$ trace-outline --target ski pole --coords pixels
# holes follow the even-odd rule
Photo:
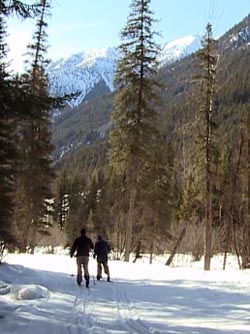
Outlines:
[[[92,278],[93,276],[93,284],[96,285],[95,279],[93,274]]]

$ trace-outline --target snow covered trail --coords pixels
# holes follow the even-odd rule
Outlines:
[[[114,282],[98,281],[92,279],[96,272],[96,262],[91,259],[90,264],[91,280],[89,289],[77,286],[74,272],[76,268],[75,261],[67,256],[59,255],[35,255],[21,254],[9,256],[4,264],[0,265],[0,334],[7,334],[179,334],[250,334],[250,272],[234,270],[224,271],[218,270],[207,272],[194,268],[169,268],[159,262],[149,265],[141,262],[134,264],[115,261],[110,261],[111,274]]]

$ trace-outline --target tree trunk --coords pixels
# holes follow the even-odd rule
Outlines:
[[[135,257],[133,261],[133,263],[135,263],[137,259],[141,257],[140,253],[141,249],[141,240],[139,240],[137,244]]]
[[[130,252],[131,252],[133,231],[134,221],[134,214],[135,202],[136,192],[136,188],[133,186],[131,191],[129,205],[128,219],[126,227],[126,231],[125,250],[124,261],[129,262]]]
[[[231,237],[231,233],[233,226],[233,213],[236,185],[237,180],[239,172],[242,153],[243,144],[244,140],[243,133],[241,133],[240,145],[237,163],[234,175],[233,176],[232,189],[231,194],[230,207],[229,214],[229,218],[227,234],[226,245],[224,254],[223,269],[224,271],[226,267],[226,265],[227,255],[229,247],[230,237]]]
[[[212,199],[212,188],[211,181],[209,181],[209,188],[207,196],[208,196],[207,201],[207,206],[206,210],[207,210],[206,216],[205,227],[205,249],[204,266],[204,270],[210,270],[211,265],[212,249],[212,224],[213,218]]]
[[[240,255],[237,244],[237,240],[236,229],[234,225],[233,226],[233,234],[234,246],[236,254],[239,267],[240,271],[242,268],[242,263],[241,265]]]
[[[3,259],[5,247],[5,245],[4,241],[0,241],[0,264],[1,264]]]
[[[248,126],[247,131],[248,135],[247,148],[247,236],[246,240],[247,248],[247,260],[245,266],[246,268],[250,268],[250,140],[249,136],[250,130],[250,119],[248,119]],[[248,106],[247,112],[250,113],[250,107]]]
[[[250,268],[250,140],[248,137],[247,144],[247,187],[246,194],[247,194],[246,198],[247,202],[246,209],[247,210],[246,215],[246,219],[245,223],[247,225],[243,227],[243,242],[242,263],[242,269],[245,269]],[[249,125],[250,125],[248,120],[248,124],[247,133],[250,133]],[[250,110],[246,110],[249,112],[250,114]]]
[[[149,263],[152,264],[153,260],[154,245],[153,240],[150,247],[150,259]]]
[[[31,254],[34,254],[35,248],[37,241],[37,227],[35,225],[31,224],[30,227],[30,241],[29,243]]]
[[[179,247],[182,241],[183,240],[186,233],[186,227],[184,227],[181,232],[179,237],[172,252],[167,261],[165,264],[165,265],[169,266],[172,262],[177,250]]]
[[[228,226],[227,225],[226,240],[224,256],[223,265],[223,270],[227,269],[226,268],[227,255],[229,247],[229,243],[231,238],[231,225],[232,227],[231,217],[229,217]]]

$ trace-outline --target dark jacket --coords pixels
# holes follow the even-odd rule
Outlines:
[[[107,262],[108,260],[108,253],[109,253],[111,249],[108,243],[104,240],[99,240],[95,243],[94,252],[94,257],[96,254],[97,258],[97,261],[100,262]]]
[[[89,256],[89,251],[94,248],[94,246],[92,240],[86,236],[81,236],[77,238],[76,238],[73,244],[70,252],[70,256],[72,257],[76,250],[76,256]]]

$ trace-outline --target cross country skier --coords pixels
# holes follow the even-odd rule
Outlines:
[[[97,258],[97,280],[100,280],[102,277],[102,265],[104,269],[104,272],[107,276],[107,280],[109,283],[110,279],[110,273],[108,263],[108,253],[109,253],[111,249],[110,246],[107,241],[103,240],[101,235],[98,235],[97,240],[96,244],[95,242],[94,253],[94,260],[96,256]]]
[[[70,251],[70,255],[72,258],[76,250],[77,275],[77,284],[81,286],[82,278],[82,267],[83,267],[85,282],[86,280],[86,286],[88,289],[89,285],[89,281],[90,277],[88,269],[89,258],[89,254],[90,250],[94,248],[93,242],[90,238],[86,236],[86,230],[82,228],[81,232],[81,236],[75,239],[75,240]]]

